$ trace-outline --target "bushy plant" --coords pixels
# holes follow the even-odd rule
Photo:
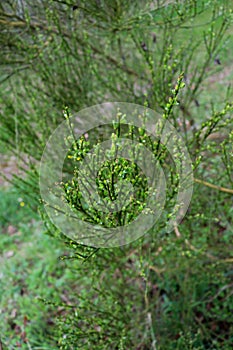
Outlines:
[[[232,91],[230,87],[218,85],[213,91],[207,85],[209,77],[217,73],[229,63],[225,56],[233,54],[232,40],[228,36],[232,29],[232,5],[226,0],[153,1],[94,0],[73,2],[69,0],[39,1],[35,4],[29,1],[6,1],[0,7],[2,75],[0,141],[23,162],[27,164],[24,178],[15,177],[13,182],[35,211],[39,209],[48,233],[74,251],[60,258],[66,260],[74,274],[74,281],[65,287],[67,300],[57,303],[52,300],[43,300],[59,310],[52,331],[58,349],[230,349],[233,343],[232,334],[232,192],[233,174],[232,147]],[[192,160],[195,186],[192,201],[187,214],[179,227],[175,226],[172,233],[166,234],[165,226],[170,217],[179,180],[176,176],[176,170],[165,147],[142,130],[135,128],[131,130],[123,123],[108,126],[104,133],[96,129],[91,130],[87,139],[84,134],[68,151],[63,167],[68,175],[61,183],[65,201],[75,208],[85,220],[113,227],[131,220],[143,209],[148,189],[145,177],[136,165],[119,157],[117,166],[108,161],[100,170],[97,180],[100,196],[111,201],[116,195],[111,177],[125,178],[138,187],[130,207],[124,208],[122,212],[108,216],[91,207],[89,202],[84,207],[80,197],[77,181],[80,162],[92,147],[105,139],[112,139],[113,146],[117,135],[133,137],[154,151],[165,173],[168,186],[165,209],[158,224],[146,235],[126,246],[106,249],[87,246],[71,239],[53,225],[44,209],[39,190],[39,162],[50,134],[64,119],[84,108],[106,101],[117,101],[137,103],[156,110],[177,129],[184,139]]]

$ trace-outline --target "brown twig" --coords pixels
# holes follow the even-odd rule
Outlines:
[[[194,181],[197,183],[202,184],[206,186],[211,188],[216,189],[223,192],[233,194],[233,189],[231,189],[220,186],[215,185],[200,179],[194,178]]]

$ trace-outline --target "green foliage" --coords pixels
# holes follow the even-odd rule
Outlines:
[[[232,317],[232,269],[233,255],[232,206],[233,162],[232,158],[233,128],[232,89],[228,83],[232,80],[232,70],[229,63],[233,53],[232,39],[228,37],[232,30],[232,4],[226,0],[153,1],[92,0],[86,1],[15,1],[0,3],[1,47],[0,59],[2,68],[0,100],[1,104],[0,138],[5,150],[13,152],[29,166],[24,178],[14,177],[13,182],[17,193],[3,192],[1,198],[1,227],[4,237],[1,243],[1,254],[6,248],[15,251],[18,247],[14,237],[5,237],[7,225],[11,223],[24,231],[19,242],[34,243],[24,253],[24,260],[18,255],[2,272],[10,279],[3,278],[3,317],[16,309],[21,311],[13,326],[9,316],[2,328],[2,341],[10,348],[17,347],[39,349],[162,349],[232,349]],[[62,179],[61,187],[64,192],[64,200],[77,210],[85,220],[114,227],[121,223],[130,222],[142,211],[148,192],[148,186],[144,175],[136,164],[116,156],[116,136],[125,136],[138,141],[154,152],[163,168],[167,182],[166,205],[158,225],[142,238],[126,246],[113,249],[99,249],[79,244],[60,232],[49,219],[41,201],[38,182],[40,160],[46,143],[53,130],[66,118],[68,124],[70,115],[85,107],[100,103],[107,100],[137,103],[156,110],[177,129],[184,139],[192,158],[195,184],[191,205],[181,225],[170,234],[166,233],[165,226],[174,205],[179,179],[173,162],[165,146],[139,128],[130,128],[123,122],[109,125],[103,130],[96,128],[74,141],[66,156],[63,169],[67,176]],[[131,204],[119,213],[108,216],[82,201],[77,182],[81,162],[88,151],[106,139],[112,139],[112,151],[119,163],[107,162],[99,169],[97,180],[99,194],[109,202],[117,196],[114,178],[126,179],[137,188]],[[38,231],[29,223],[33,215],[28,206],[35,212],[39,209],[47,234],[42,237],[43,227]],[[20,285],[26,276],[24,300],[20,295]],[[33,304],[31,296],[41,297],[40,304]],[[48,324],[37,305],[52,321]],[[23,198],[26,206],[20,206],[19,197]],[[28,341],[23,334],[25,327]],[[36,248],[39,258],[35,259]]]
[[[69,283],[71,276],[70,270],[65,267],[64,263],[57,269],[57,256],[63,251],[63,247],[55,240],[51,241],[49,237],[45,235],[40,235],[43,228],[38,216],[30,210],[26,201],[24,203],[19,193],[14,189],[8,189],[0,191],[1,215],[1,221],[0,231],[1,235],[0,248],[0,261],[1,265],[0,280],[0,288],[1,292],[0,305],[1,312],[0,319],[1,328],[0,333],[3,349],[29,348],[38,349],[47,349],[56,348],[56,342],[52,337],[51,326],[53,323],[54,311],[38,301],[38,297],[42,294],[45,297],[59,299],[62,293],[60,288],[64,284]]]

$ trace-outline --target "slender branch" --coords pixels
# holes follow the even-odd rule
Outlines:
[[[202,252],[205,256],[211,259],[215,264],[228,263],[233,263],[233,258],[230,257],[230,258],[221,259],[216,256],[213,255],[207,252]],[[185,244],[193,251],[197,252],[201,252],[200,250],[195,247],[186,239],[185,240]],[[178,239],[179,238],[182,236],[177,226],[175,224],[174,229],[174,230]]]
[[[215,185],[200,179],[194,178],[194,180],[195,182],[206,186],[220,191],[227,193],[233,194],[233,189],[231,189],[220,186]]]
[[[26,27],[30,26],[30,28],[34,30],[39,29],[58,35],[62,34],[62,36],[66,37],[71,39],[71,35],[67,32],[63,30],[61,34],[56,28],[52,27],[52,28],[47,26],[46,23],[33,22],[27,23],[27,22],[23,20],[19,21],[13,21],[1,20],[0,18],[0,24],[6,25],[14,27]],[[105,59],[117,67],[121,69],[127,73],[136,77],[141,78],[135,71],[130,68],[119,62],[111,56],[107,54],[104,53],[102,49],[99,49],[92,44],[90,42],[89,44],[94,53],[100,54],[105,57]],[[85,46],[85,42],[81,39],[77,38],[78,41],[81,46],[81,47]]]

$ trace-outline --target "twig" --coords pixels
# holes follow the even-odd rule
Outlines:
[[[180,232],[179,231],[177,225],[174,225],[174,230],[177,238],[180,238],[181,236]]]
[[[208,302],[211,302],[218,297],[221,293],[222,292],[227,289],[233,287],[233,283],[229,283],[231,284],[228,284],[220,288],[216,294],[210,298],[209,298]]]
[[[199,252],[199,250],[192,245],[186,238],[185,240],[185,244],[192,250],[196,252]],[[179,238],[182,236],[177,226],[178,225],[174,225],[174,230],[176,234],[176,237]],[[207,252],[203,252],[203,254],[207,256],[209,258],[213,260],[217,260],[218,258],[211,254]]]
[[[217,257],[207,252],[202,252],[202,254],[203,254],[212,260],[216,261],[215,262],[215,264],[228,263],[233,263],[233,258],[230,258],[220,259]],[[200,250],[199,250],[192,245],[186,238],[185,240],[185,244],[192,250],[196,252],[200,252]],[[177,237],[180,238],[181,236],[181,234],[177,226],[174,226],[174,230],[175,232]]]
[[[153,328],[152,319],[151,313],[150,312],[147,314],[149,326],[150,328],[152,341],[151,345],[153,350],[156,350],[156,341],[157,343]]]
[[[228,193],[233,194],[233,189],[229,189],[221,186],[217,186],[208,182],[206,182],[206,181],[195,178],[194,177],[194,181],[197,183],[199,183],[214,189],[216,189],[220,191]]]
[[[49,27],[43,22],[33,22],[33,21],[28,24],[27,22],[22,19],[18,21],[9,21],[0,19],[0,24],[15,27],[29,27],[34,30],[40,29],[53,34],[57,35],[62,34],[54,27]],[[103,50],[98,48],[91,43],[89,44],[94,53],[100,54],[109,62],[114,65],[118,68],[121,69],[127,73],[136,77],[141,78],[137,73],[137,72],[128,67],[127,67],[123,64],[119,63],[115,58],[103,52]],[[70,39],[71,37],[70,33],[67,32],[63,30],[62,35],[62,36],[66,37]],[[85,42],[80,38],[76,38],[81,46],[85,46]]]

